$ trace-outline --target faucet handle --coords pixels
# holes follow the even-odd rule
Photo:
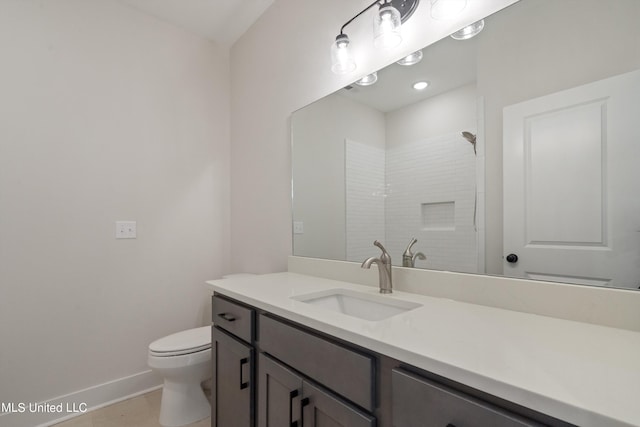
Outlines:
[[[382,255],[380,256],[380,260],[385,263],[391,264],[391,257],[383,245],[377,240],[375,240],[373,244],[377,247],[382,251]]]
[[[417,240],[414,236],[410,241],[408,245],[403,254],[403,256],[407,256],[412,257],[413,255],[412,251],[411,250],[412,246],[417,242]]]
[[[405,251],[405,253],[410,253],[411,251],[412,246],[417,242],[417,239],[414,237],[412,237]]]

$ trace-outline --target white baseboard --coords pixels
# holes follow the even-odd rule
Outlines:
[[[35,404],[24,403],[22,409],[16,402],[14,411],[0,415],[0,426],[23,427],[46,427],[83,414],[90,411],[160,388],[162,384],[162,379],[150,370],[94,386],[42,402]]]

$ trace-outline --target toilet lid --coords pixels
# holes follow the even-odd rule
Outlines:
[[[196,328],[183,331],[161,338],[153,342],[148,346],[151,353],[162,356],[173,356],[182,354],[193,353],[211,348],[211,326]]]

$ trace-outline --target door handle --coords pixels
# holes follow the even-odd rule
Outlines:
[[[517,254],[512,253],[506,256],[506,261],[509,263],[515,263],[518,261],[518,257]]]
[[[244,365],[248,364],[249,360],[248,358],[244,358],[240,360],[240,389],[242,390],[248,387],[249,385],[249,381],[243,381],[244,375],[244,371],[243,369]]]

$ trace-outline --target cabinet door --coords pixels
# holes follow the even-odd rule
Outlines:
[[[212,354],[214,368],[213,373],[212,402],[212,427],[253,427],[253,421],[253,349],[215,326],[213,333]]]
[[[425,378],[401,370],[393,369],[392,374],[392,413],[394,427],[442,427],[446,426],[457,427],[539,427],[542,425],[530,420],[526,419],[508,411],[431,381]]]
[[[304,381],[303,383],[302,416],[302,421],[303,427],[375,427],[376,423],[374,418],[359,410],[355,407]]]
[[[258,397],[258,427],[301,427],[300,416],[300,400],[302,396],[302,379],[290,370],[264,354],[259,354],[258,359],[258,382],[259,386]]]

